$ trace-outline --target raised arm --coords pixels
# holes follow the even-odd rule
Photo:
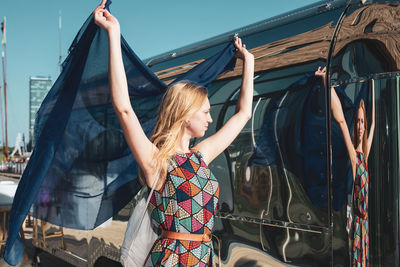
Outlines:
[[[343,112],[342,106],[340,100],[337,95],[335,89],[331,86],[331,103],[332,115],[339,125],[343,136],[348,153],[351,162],[352,168],[353,178],[354,180],[356,168],[356,152],[353,145],[345,118]],[[326,66],[322,70],[320,66],[316,72],[315,71],[315,76],[321,77],[323,79],[323,83],[326,89]]]
[[[342,133],[348,153],[351,162],[353,174],[353,180],[355,176],[356,166],[356,152],[353,144],[351,139],[347,124],[345,120],[345,119],[340,101],[340,100],[337,95],[335,90],[332,86],[331,90],[331,102],[332,114],[334,118],[337,122],[338,123]]]
[[[375,100],[374,79],[371,80],[372,84],[372,111],[371,120],[371,124],[368,136],[367,143],[366,159],[368,160],[369,154],[372,144],[374,134],[375,122]]]
[[[242,81],[238,101],[237,100],[236,112],[225,124],[222,128],[213,135],[207,138],[198,144],[195,149],[202,152],[205,162],[208,164],[227,148],[237,136],[251,117],[252,109],[254,69],[254,57],[246,48],[242,43],[241,39],[237,38],[235,41],[236,53],[236,57],[243,61],[243,66]]]
[[[101,4],[97,7],[93,13],[95,23],[107,32],[109,40],[109,72],[110,88],[113,106],[118,118],[126,140],[130,148],[133,155],[144,172],[146,176],[146,181],[149,186],[152,186],[156,173],[152,162],[153,156],[157,149],[150,141],[145,134],[136,115],[133,110],[130,101],[125,71],[122,59],[120,27],[118,20],[105,9],[106,0],[103,0]]]

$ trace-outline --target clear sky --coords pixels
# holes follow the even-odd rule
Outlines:
[[[38,0],[34,1],[22,0],[0,0],[0,20],[7,16],[7,74],[8,138],[9,146],[14,146],[16,137],[18,132],[24,133],[27,141],[29,137],[28,133],[29,121],[29,76],[50,76],[53,82],[57,79],[59,72],[59,32],[58,27],[60,10],[62,15],[62,27],[61,36],[62,58],[65,59],[69,46],[83,23],[100,1],[96,0]],[[250,0],[246,1],[230,0],[204,0],[200,1],[182,0],[114,0],[110,7],[111,11],[120,21],[122,34],[138,56],[143,59],[224,33],[249,24],[254,23],[315,2],[317,0]],[[3,87],[3,75],[1,74],[1,87]],[[1,93],[4,101],[3,89]]]

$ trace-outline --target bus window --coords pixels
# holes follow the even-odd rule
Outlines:
[[[214,85],[214,83],[210,85],[210,88],[214,91],[216,92],[211,95],[210,96],[210,104],[213,105],[211,104],[225,103],[225,102],[229,96],[239,88],[241,84],[241,78],[237,78],[233,79],[228,81],[229,82],[223,83],[221,84],[219,89],[213,89]],[[216,84],[220,84],[220,82]]]
[[[297,224],[323,226],[327,226],[328,220],[328,195],[328,187],[325,170],[326,158],[325,151],[320,147],[324,145],[323,141],[314,146],[314,151],[308,151],[310,157],[306,158],[292,145],[303,141],[303,146],[308,150],[307,140],[300,140],[301,136],[307,131],[307,128],[318,128],[318,126],[323,126],[324,119],[320,120],[319,125],[302,125],[303,134],[287,134],[293,131],[291,128],[270,130],[265,126],[267,121],[271,119],[272,106],[276,103],[276,98],[266,98],[261,101],[259,106],[255,113],[254,134],[257,147],[257,140],[262,140],[265,136],[265,130],[273,135],[266,138],[273,141],[268,149],[274,150],[273,154],[269,151],[265,151],[267,146],[259,141],[257,149],[263,150],[270,155],[269,161],[261,162],[255,162],[252,167],[254,177],[264,177],[264,184],[270,187],[266,195],[266,201],[261,218],[272,221],[282,221]],[[315,130],[315,135],[322,140],[326,138],[324,130]],[[279,114],[276,113],[277,116],[272,116],[273,124],[277,123],[276,127],[278,127]],[[295,138],[296,135],[299,140],[284,140]],[[316,163],[316,168],[309,167]],[[293,109],[296,110],[298,106],[293,105]],[[291,105],[288,105],[289,110]]]
[[[250,217],[274,222],[289,223],[300,225],[311,225],[319,227],[328,227],[328,186],[326,172],[326,155],[325,151],[326,137],[325,132],[324,91],[316,88],[308,88],[307,86],[300,90],[287,90],[258,99],[253,103],[254,116],[227,150],[228,160],[228,165],[232,174],[233,194],[233,215],[243,217]],[[317,110],[321,112],[315,125],[314,117],[306,122],[301,117],[306,117],[308,113],[312,113],[311,109],[312,101],[317,101],[320,106]],[[234,113],[236,103],[232,101],[226,110],[224,117],[226,121]],[[309,147],[306,142],[320,142],[313,147],[315,151],[306,151]],[[315,129],[315,133],[311,133],[312,138],[306,139],[302,137],[308,133],[310,128]],[[310,100],[309,90],[313,90],[320,96]],[[264,159],[257,158],[259,152],[263,155],[268,154]],[[276,108],[277,103],[282,103],[282,108]],[[292,78],[300,80],[296,75]],[[277,86],[280,81],[276,81]],[[307,153],[308,157],[303,156]]]
[[[399,124],[400,120],[399,73],[387,73],[375,75],[375,126],[372,145],[365,165],[368,175],[367,187],[362,189],[367,203],[366,210],[367,218],[364,229],[368,231],[368,243],[362,246],[367,247],[369,252],[369,261],[381,266],[387,258],[395,259],[397,236],[392,234],[397,231],[396,221],[398,217],[399,211],[394,199],[398,198],[399,192],[398,170],[399,162]],[[346,182],[343,189],[345,193],[344,202],[334,210],[334,226],[333,230],[335,254],[348,253],[350,261],[353,254],[354,232],[358,230],[356,223],[357,207],[357,203],[360,203],[356,187],[361,185],[356,181],[362,179],[356,177],[353,184],[352,177],[351,170],[345,178]],[[362,97],[365,102],[367,130],[369,136],[372,117],[372,79],[349,83],[344,83],[339,85],[353,103],[357,103],[357,97]],[[335,166],[338,166],[338,153],[347,153],[346,149],[340,152],[344,148],[338,148],[341,144],[334,142],[334,133],[332,133],[333,173],[335,173]],[[347,124],[352,137],[355,115],[348,117]],[[347,226],[348,218],[346,203],[354,208],[351,212],[352,218]],[[341,105],[346,106],[343,99]],[[365,237],[361,238],[356,238],[365,241]]]

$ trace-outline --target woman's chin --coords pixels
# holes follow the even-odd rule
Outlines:
[[[204,137],[205,133],[205,131],[204,131],[200,133],[199,133],[195,136],[196,138],[200,138]]]

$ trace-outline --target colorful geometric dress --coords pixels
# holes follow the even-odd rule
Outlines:
[[[165,184],[159,192],[155,190],[149,205],[153,223],[163,230],[174,232],[197,234],[210,234],[213,228],[214,222],[214,217],[216,213],[219,194],[219,185],[216,179],[202,159],[202,155],[198,152],[192,152],[184,154],[177,154],[173,156],[168,164],[168,169]],[[212,266],[213,252],[212,242],[196,241],[188,241],[159,237],[155,242],[148,256],[145,266]]]
[[[369,237],[368,214],[368,192],[369,178],[367,165],[366,160],[363,153],[357,151],[356,175],[355,175],[353,199],[354,220],[353,221],[352,229],[353,237],[351,241],[352,243],[352,266],[362,266],[369,267]]]

